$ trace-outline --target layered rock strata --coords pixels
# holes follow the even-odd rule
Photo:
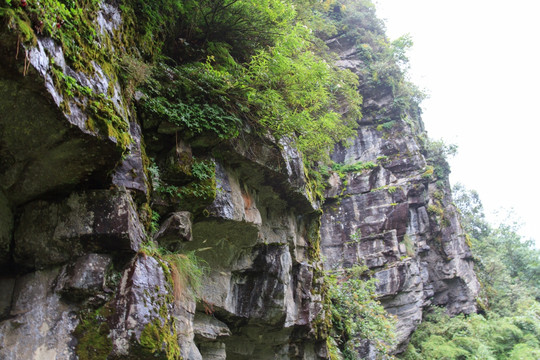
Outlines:
[[[318,247],[321,243],[326,268],[349,267],[365,262],[379,280],[377,291],[388,312],[398,315],[400,343],[404,343],[421,318],[421,310],[429,303],[446,305],[451,313],[473,311],[477,286],[469,255],[447,185],[425,176],[426,164],[411,127],[399,119],[391,130],[380,131],[367,111],[352,147],[336,151],[332,158],[339,163],[376,162],[375,169],[331,178],[321,226],[321,209],[310,190],[301,156],[290,139],[275,140],[252,136],[247,128],[237,139],[217,141],[210,136],[190,137],[165,119],[138,119],[136,106],[127,105],[117,76],[104,70],[107,64],[93,63],[91,75],[68,65],[61,47],[49,38],[39,36],[36,45],[25,48],[25,57],[17,57],[19,42],[16,35],[4,29],[0,35],[0,296],[0,359],[179,359],[328,359],[323,306],[323,268]],[[168,256],[195,253],[209,268],[197,293],[190,292],[190,285],[181,282]],[[104,2],[96,16],[96,37],[110,53],[114,46],[104,38],[117,36],[123,19],[119,10]],[[385,107],[392,98],[377,92],[365,98],[365,107]],[[352,50],[342,49],[342,66],[360,66]],[[196,160],[207,170],[204,186],[197,182],[192,172]],[[170,197],[159,181],[184,191],[183,197]],[[63,81],[67,79],[80,85],[68,94]],[[108,117],[102,124],[93,111],[105,111]]]
[[[178,140],[178,130],[164,119],[139,127],[134,109],[125,105],[118,82],[95,63],[92,77],[67,65],[61,48],[48,38],[38,38],[36,47],[27,48],[26,57],[16,59],[17,37],[7,31],[1,36],[0,132],[0,266],[4,269],[0,281],[0,359],[129,359],[162,358],[207,359],[326,358],[325,338],[316,338],[315,320],[322,309],[318,275],[322,266],[317,257],[319,212],[307,188],[301,156],[289,142],[262,141],[247,134],[236,140],[215,142],[193,148],[188,141]],[[206,195],[189,201],[167,199],[150,187],[144,143],[168,182],[181,187],[193,180],[189,174],[174,172],[184,164],[179,160],[196,156],[212,169]],[[197,295],[175,282],[173,271],[159,247],[174,252],[195,252],[210,268]],[[95,100],[87,93],[107,95],[111,100],[105,104],[123,123],[108,132],[96,128],[86,106]],[[97,25],[104,37],[118,30],[121,23],[120,12],[105,3]],[[57,78],[65,75],[90,89],[68,96]],[[151,239],[149,204],[162,216]]]
[[[386,310],[398,318],[398,345],[395,351],[403,350],[410,336],[422,319],[422,311],[429,305],[445,306],[450,314],[475,312],[479,286],[473,267],[472,257],[452,199],[447,176],[439,177],[433,173],[434,166],[448,166],[427,163],[421,141],[425,141],[422,122],[416,114],[390,110],[395,99],[389,86],[382,85],[374,88],[360,88],[364,98],[364,115],[351,147],[338,147],[332,156],[333,161],[341,164],[370,163],[369,167],[363,170],[342,174],[332,173],[323,212],[321,230],[321,250],[324,256],[326,269],[349,268],[356,265],[366,265],[377,280],[377,293]],[[328,43],[340,56],[339,65],[361,75],[364,66],[356,46],[345,37],[333,39]]]

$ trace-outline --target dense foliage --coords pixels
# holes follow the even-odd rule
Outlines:
[[[296,140],[308,163],[325,160],[336,142],[350,137],[360,115],[361,97],[357,91],[358,79],[349,71],[341,70],[334,65],[326,45],[316,37],[310,26],[321,16],[316,1],[269,0],[265,1],[239,0],[216,0],[212,1],[177,1],[180,16],[174,25],[156,34],[163,38],[164,53],[169,57],[158,59],[157,69],[143,87],[147,96],[142,107],[147,118],[167,118],[191,133],[215,133],[222,138],[235,137],[241,124],[247,124],[263,135],[269,131],[275,138],[288,137]],[[142,6],[138,9],[151,15],[145,23],[138,25],[139,32],[147,37],[149,27],[167,22],[152,21],[154,13],[163,11],[154,3]]]
[[[141,85],[146,94],[142,108],[147,118],[169,119],[189,134],[216,134],[223,139],[236,136],[244,125],[248,124],[265,137],[269,131],[275,138],[285,137],[295,139],[309,166],[328,159],[328,154],[335,144],[352,136],[357,122],[361,117],[362,98],[357,90],[359,86],[364,93],[380,87],[387,89],[395,99],[391,109],[376,115],[381,124],[392,124],[392,118],[419,115],[418,103],[423,96],[404,77],[405,51],[412,43],[406,36],[392,43],[385,36],[383,23],[375,17],[373,4],[369,1],[335,0],[159,0],[155,1],[123,0],[119,2],[123,21],[112,40],[100,33],[93,25],[99,13],[99,1],[53,0],[26,3],[20,0],[1,0],[0,15],[9,30],[18,33],[21,41],[34,42],[37,36],[48,35],[61,42],[69,66],[81,71],[92,72],[94,62],[100,65],[110,77],[119,77],[124,83],[124,96],[128,99],[134,95],[136,86]],[[352,72],[336,68],[334,57],[325,43],[338,38],[354,39],[364,66],[360,71],[361,81]],[[103,47],[100,42],[115,48],[114,53]]]
[[[141,103],[141,113],[144,120],[148,122],[149,119],[166,119],[192,135],[196,135],[206,132],[212,132],[221,138],[229,138],[237,136],[242,121],[238,114],[239,109],[235,108],[235,97],[241,96],[231,84],[232,74],[215,70],[208,64],[195,63],[188,65],[173,67],[160,64],[155,67],[151,78],[147,80],[142,89],[148,97]]]
[[[514,359],[531,360],[540,358],[540,252],[534,248],[532,241],[524,241],[518,233],[518,227],[514,224],[504,224],[494,227],[486,221],[479,195],[474,191],[468,191],[459,185],[454,188],[455,203],[461,211],[462,223],[468,234],[476,266],[475,270],[482,286],[479,301],[479,314],[450,318],[440,309],[434,309],[427,316],[414,335],[406,353],[402,355],[402,359]]]
[[[326,278],[329,288],[328,295],[331,302],[332,329],[331,331],[332,341],[329,346],[332,359],[354,360],[358,358],[358,350],[364,340],[368,340],[375,345],[380,358],[385,358],[394,343],[396,319],[388,314],[376,298],[375,287],[375,279],[366,276],[367,267],[359,266],[337,272],[329,272]]]
[[[435,179],[442,180],[446,179],[450,173],[450,166],[448,162],[448,158],[454,156],[457,151],[457,146],[452,144],[448,145],[441,140],[431,140],[427,138],[423,138],[423,153],[429,166],[427,175],[432,175]]]

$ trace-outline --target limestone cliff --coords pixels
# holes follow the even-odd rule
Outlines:
[[[345,164],[368,163],[375,164],[368,169],[346,173],[340,177],[336,172],[332,173],[323,212],[321,230],[321,247],[326,269],[347,268],[364,263],[378,280],[377,289],[381,301],[388,312],[398,317],[398,351],[403,349],[412,333],[421,321],[423,309],[430,305],[445,306],[451,314],[475,312],[479,286],[473,267],[472,257],[452,199],[447,175],[434,171],[434,167],[448,167],[447,163],[434,164],[429,158],[423,126],[417,108],[405,110],[393,109],[396,99],[390,87],[382,85],[371,89],[364,87],[364,115],[352,146],[338,148],[332,157],[335,162]],[[329,40],[330,45],[340,56],[339,64],[361,74],[366,66],[362,60],[356,45],[350,38],[343,36]]]
[[[4,22],[0,34],[0,262],[0,359],[29,359],[324,359],[328,358],[323,268],[347,267],[365,262],[379,281],[377,290],[384,307],[399,318],[399,341],[403,345],[422,317],[422,309],[430,303],[447,306],[451,313],[474,311],[478,287],[466,242],[453,206],[447,179],[432,175],[420,142],[420,120],[408,123],[402,113],[385,113],[396,97],[385,88],[359,88],[364,97],[364,114],[352,147],[339,147],[331,157],[337,163],[373,162],[377,166],[341,177],[331,172],[324,205],[317,199],[294,139],[257,135],[247,124],[237,137],[225,139],[185,131],[164,117],[149,117],[141,106],[145,93],[133,94],[132,83],[121,79],[116,68],[110,66],[112,55],[130,52],[128,11],[122,12],[115,2],[89,2],[95,7],[85,22],[93,24],[94,57],[83,59],[59,45],[59,39],[41,34],[40,24],[30,24],[37,34],[34,41],[21,42],[24,33],[9,12],[2,13]],[[210,268],[196,294],[190,291],[189,275],[183,282],[180,263],[193,253]],[[333,38],[328,45],[341,55],[340,65],[357,71],[363,64],[345,38]],[[168,256],[180,252],[176,266]],[[385,123],[376,116],[390,116]]]

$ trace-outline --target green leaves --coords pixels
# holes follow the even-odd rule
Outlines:
[[[447,178],[450,173],[450,166],[448,163],[448,158],[455,155],[457,152],[457,146],[453,144],[447,145],[441,140],[434,140],[426,139],[423,148],[423,152],[426,158],[426,162],[433,167],[433,173],[437,179],[443,179]]]
[[[377,166],[378,165],[373,162],[370,161],[366,162],[359,162],[352,164],[345,165],[345,164],[338,163],[334,163],[332,166],[332,170],[340,173],[355,172],[362,172],[360,171],[376,168]]]
[[[194,48],[205,49],[209,43],[227,43],[230,47],[231,53],[236,60],[241,62],[248,61],[250,57],[256,50],[265,46],[271,46],[278,37],[285,33],[284,29],[294,20],[296,13],[292,1],[282,0],[202,0],[198,1],[190,0],[184,0],[185,13],[178,23],[177,36],[183,39],[183,43],[187,46],[181,55],[183,59],[187,57],[191,60],[201,60]]]
[[[485,316],[474,314],[467,316],[460,315],[452,318],[445,314],[441,308],[435,308],[432,313],[428,314],[413,336],[412,340],[406,353],[400,357],[404,359],[482,359],[500,360],[515,358],[521,358],[515,356],[523,356],[525,348],[528,354],[540,353],[540,341],[539,308],[538,303],[526,312],[519,312],[509,317],[499,317],[493,314]],[[522,359],[534,359],[534,357],[522,357]],[[528,319],[529,323],[525,324],[522,319]]]
[[[310,30],[302,25],[291,26],[290,32],[278,40],[274,47],[258,51],[247,66],[242,81],[248,90],[248,103],[253,106],[261,124],[270,129],[275,136],[295,136],[298,140],[298,147],[310,161],[327,160],[329,152],[336,142],[346,139],[354,134],[353,129],[360,114],[361,96],[356,92],[357,78],[351,72],[338,69],[329,63],[320,55],[312,47]],[[347,109],[342,107],[347,103]]]
[[[154,76],[142,89],[148,97],[141,102],[141,111],[146,119],[154,119],[158,122],[167,121],[179,126],[193,135],[212,133],[223,139],[235,137],[238,133],[241,120],[237,114],[238,110],[235,106],[236,101],[233,97],[237,95],[237,91],[231,86],[233,79],[229,72],[216,70],[207,64],[193,64],[176,67],[170,67],[160,63],[155,69]]]
[[[160,70],[143,90],[150,97],[143,102],[142,108],[146,116],[168,120],[196,134],[210,131],[222,138],[236,137],[241,122],[247,122],[273,134],[276,138],[287,137],[295,138],[299,148],[311,163],[328,159],[328,154],[336,143],[354,135],[353,129],[360,114],[361,98],[357,91],[358,79],[351,72],[337,69],[326,56],[324,47],[314,47],[314,36],[309,28],[302,23],[293,24],[294,13],[291,1],[278,0],[252,1],[217,0],[200,2],[197,6],[199,19],[193,14],[184,19],[202,32],[206,32],[202,47],[208,54],[205,63],[194,63]],[[255,26],[258,31],[250,38],[251,30],[242,35],[258,48],[247,64],[238,63],[239,58],[235,34],[249,19],[255,21],[248,26]],[[232,27],[222,22],[232,16],[240,22]],[[206,29],[212,22],[224,27],[218,36],[216,29]],[[201,41],[202,33],[193,36]],[[209,14],[210,9],[214,9],[217,13]],[[260,48],[263,43],[271,46]],[[261,36],[267,39],[261,43]]]
[[[362,339],[368,339],[375,345],[381,355],[386,355],[393,344],[395,339],[395,329],[396,319],[387,313],[376,298],[374,277],[368,280],[362,279],[362,274],[366,271],[366,267],[354,267],[339,274],[327,274],[326,279],[329,286],[327,295],[331,298],[332,332],[335,343],[341,350],[345,359],[356,359],[355,348]]]

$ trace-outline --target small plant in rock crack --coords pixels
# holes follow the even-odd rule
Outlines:
[[[411,257],[415,255],[415,246],[411,238],[408,234],[405,234],[403,239],[403,243],[405,247],[407,256]]]
[[[195,254],[195,251],[184,253],[166,253],[161,257],[169,264],[174,285],[175,298],[179,298],[184,291],[188,290],[191,296],[196,299],[200,299],[203,280],[208,271],[208,264],[202,259]]]
[[[180,299],[186,292],[196,300],[201,299],[201,291],[204,278],[209,271],[209,267],[206,261],[196,255],[196,251],[191,251],[184,253],[172,252],[162,247],[158,247],[155,242],[149,241],[141,246],[140,252],[146,256],[151,256],[166,264],[172,280],[175,299]]]
[[[362,237],[362,233],[360,228],[358,228],[355,232],[350,235],[350,240],[352,240],[348,242],[348,244],[355,243],[360,243]]]
[[[159,225],[160,217],[159,213],[156,211],[152,211],[151,218],[150,228],[150,232],[151,234],[155,234],[159,229]]]

